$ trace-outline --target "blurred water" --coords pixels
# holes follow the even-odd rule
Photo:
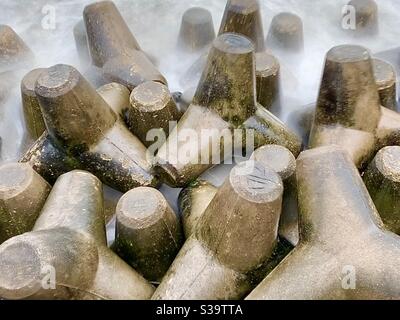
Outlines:
[[[273,16],[282,11],[291,11],[303,18],[305,33],[305,60],[296,62],[294,66],[281,59],[282,68],[293,78],[283,88],[285,111],[283,121],[287,113],[297,107],[314,101],[316,97],[325,53],[334,45],[352,42],[358,42],[376,52],[400,46],[399,36],[400,24],[399,14],[400,10],[400,0],[379,0],[380,36],[361,39],[349,38],[341,27],[341,10],[348,0],[261,0],[264,27],[266,35]],[[37,57],[37,67],[46,67],[58,63],[66,63],[82,68],[79,64],[72,31],[73,27],[82,17],[83,7],[94,1],[88,0],[1,0],[0,5],[0,23],[9,25],[16,30],[32,49]],[[170,0],[114,0],[143,49],[157,58],[160,63],[159,68],[166,75],[172,91],[184,89],[179,85],[179,78],[195,58],[177,54],[175,48],[181,17],[185,10],[193,6],[199,6],[209,9],[212,13],[216,30],[218,30],[226,0],[192,0],[188,1]],[[2,118],[0,134],[3,138],[3,161],[11,161],[19,158],[18,149],[23,135],[18,78],[12,97],[1,110]],[[50,7],[55,9],[55,29],[44,29],[42,23]]]
[[[283,71],[288,77],[283,78],[288,80],[283,85],[283,102],[284,108],[283,121],[289,112],[316,100],[325,54],[332,46],[347,43],[358,43],[368,47],[373,53],[400,46],[400,0],[378,0],[380,28],[380,35],[357,39],[351,38],[341,27],[342,8],[349,0],[261,0],[264,28],[266,36],[273,16],[282,11],[289,11],[297,14],[303,19],[305,34],[305,50],[304,59],[290,63],[279,56]],[[81,19],[84,6],[92,2],[91,0],[62,0],[58,1],[40,0],[0,0],[0,23],[9,25],[25,40],[37,57],[36,67],[47,67],[57,63],[71,64],[83,70],[87,66],[80,66],[72,31],[75,24]],[[209,9],[212,13],[216,30],[218,31],[226,0],[114,0],[144,51],[148,52],[159,60],[159,68],[169,81],[171,91],[184,90],[178,80],[197,57],[178,54],[175,49],[182,15],[188,7],[199,6]],[[21,103],[19,94],[19,82],[23,75],[22,73],[15,84],[11,97],[1,108],[0,135],[3,139],[3,161],[13,161],[19,159],[19,148],[23,135],[23,125],[21,115]],[[56,25],[54,29],[44,29],[41,22],[50,8],[54,8]],[[220,179],[214,175],[214,171],[210,171],[205,176],[216,183],[220,183]],[[173,204],[177,191],[168,190],[168,194]],[[230,171],[224,170],[223,175]]]
[[[367,37],[363,39],[349,38],[341,27],[341,10],[348,0],[261,0],[265,34],[274,15],[282,11],[291,11],[303,18],[305,33],[305,59],[290,63],[280,58],[283,70],[292,77],[286,88],[284,83],[283,91],[285,110],[289,111],[315,100],[318,90],[319,81],[325,53],[334,45],[352,42],[358,42],[376,52],[399,46],[400,13],[400,0],[379,0],[380,35],[376,37]],[[40,0],[2,0],[0,4],[0,23],[9,25],[16,30],[32,49],[37,57],[37,67],[47,67],[57,63],[71,64],[83,69],[79,64],[72,31],[73,27],[82,17],[83,8],[93,0],[62,0],[58,1]],[[212,13],[216,30],[218,29],[225,5],[225,0],[192,0],[188,1],[172,0],[114,0],[143,49],[157,58],[160,63],[159,68],[166,75],[172,91],[183,89],[178,80],[197,56],[183,56],[175,51],[182,13],[191,6],[199,6],[209,9]],[[12,98],[1,108],[2,119],[0,129],[0,134],[3,138],[3,161],[10,161],[19,158],[18,149],[23,134],[18,79]],[[54,8],[56,25],[54,29],[44,29],[43,26],[49,9]]]

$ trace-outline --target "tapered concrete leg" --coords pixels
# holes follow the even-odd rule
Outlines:
[[[251,287],[251,282],[247,275],[261,267],[274,251],[277,241],[278,225],[282,202],[283,186],[282,181],[276,173],[254,161],[249,161],[239,165],[232,170],[229,177],[218,191],[198,223],[195,233],[187,240],[152,299],[240,299]]]
[[[265,49],[263,28],[259,0],[228,0],[227,3],[219,31],[219,35],[230,32],[241,34],[251,39],[255,46],[257,52],[261,52]]]
[[[17,163],[12,163],[0,166],[0,243],[1,243],[12,237],[31,231],[35,223],[50,192],[51,186],[27,164]]]
[[[387,147],[380,150],[368,168],[364,175],[364,181],[383,221],[388,229],[396,234],[400,233],[400,146],[394,146],[392,147]]]
[[[178,43],[178,47],[183,50],[187,52],[195,52],[202,49],[211,43],[215,38],[215,33],[213,21],[211,13],[206,9],[198,7],[194,7],[189,9],[183,14],[179,36]]]

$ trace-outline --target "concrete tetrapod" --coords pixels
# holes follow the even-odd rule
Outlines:
[[[27,164],[15,163],[11,163],[0,166],[0,244],[9,239],[15,236],[31,231],[39,215],[51,189],[50,185],[37,173]]]
[[[25,43],[11,27],[7,25],[0,25],[0,104],[2,104],[9,98],[16,81],[19,81],[18,71],[26,67],[31,63],[33,63],[34,57],[33,53]]]
[[[225,33],[216,39],[210,52],[207,65],[204,71],[192,103],[173,131],[164,145],[159,149],[155,166],[156,171],[160,174],[164,181],[173,186],[185,186],[200,176],[203,172],[222,161],[225,156],[232,157],[232,148],[233,140],[237,140],[235,129],[239,129],[243,141],[242,146],[254,143],[256,147],[270,143],[282,145],[288,148],[296,155],[300,152],[301,143],[298,137],[284,126],[285,125],[264,108],[256,104],[255,64],[254,47],[248,39],[240,35],[229,33]]]
[[[359,168],[372,159],[375,148],[375,132],[381,118],[381,109],[379,96],[374,76],[372,61],[368,51],[363,47],[352,45],[345,45],[332,48],[327,54],[314,120],[311,132],[309,144],[311,148],[334,144],[342,147],[349,152],[353,160]]]
[[[110,1],[101,1],[89,5],[85,7],[83,14],[86,27],[89,49],[93,64],[98,67],[103,69],[104,77],[111,82],[116,82],[126,86],[131,90],[140,84],[147,81],[155,81],[167,84],[166,80],[155,67],[146,54],[140,49],[139,45],[114,3]]]
[[[304,145],[309,145],[309,138],[311,130],[312,125],[314,120],[315,108],[315,103],[311,103],[303,106],[301,108],[290,113],[287,122],[289,127],[293,128],[296,133],[301,137]]]
[[[352,0],[347,4],[353,8],[354,8],[356,17],[356,24],[355,28],[349,28],[348,32],[352,32],[355,35],[363,35],[367,36],[376,35],[379,31],[379,21],[378,8],[377,3],[373,0]]]
[[[374,73],[375,78],[377,85],[382,106],[394,111],[397,111],[397,87],[397,78],[396,73],[392,65],[382,60],[378,59],[373,59]]]
[[[290,116],[289,120],[292,126],[299,126],[299,132],[303,138],[303,142],[307,142],[310,129],[311,133],[309,144],[312,147],[323,145],[337,144],[349,151],[356,164],[361,168],[371,160],[375,152],[386,146],[400,145],[400,115],[390,108],[397,109],[393,104],[395,93],[392,86],[394,81],[392,67],[385,62],[374,59],[372,63],[376,86],[375,90],[371,78],[371,72],[368,67],[367,51],[363,59],[357,51],[363,48],[351,48],[352,46],[334,47],[332,50],[341,52],[335,54],[343,57],[343,67],[332,67],[332,61],[328,63],[331,67],[326,67],[321,86],[320,98],[318,102],[317,115],[315,115],[315,104],[306,105],[302,110],[293,112]],[[328,53],[327,59],[332,60],[332,54]],[[380,100],[374,93],[379,90]],[[370,93],[365,93],[367,87]],[[387,107],[380,107],[381,103]],[[348,56],[347,62],[344,57]],[[342,73],[342,69],[347,71]]]
[[[258,103],[267,109],[270,109],[275,101],[279,95],[279,90],[280,66],[278,60],[274,56],[264,52],[256,54],[256,73],[257,99]]]
[[[22,157],[19,162],[28,164],[40,175],[48,182],[51,184],[55,183],[59,176],[70,171],[77,169],[81,169],[81,164],[76,158],[70,155],[63,149],[57,146],[48,135],[46,130],[42,135],[30,148]]]
[[[85,23],[82,19],[74,26],[73,31],[73,33],[76,47],[80,62],[82,66],[85,66],[91,63],[91,59],[88,45],[86,29]]]
[[[21,92],[23,111],[26,128],[30,139],[37,140],[43,133],[46,129],[45,125],[38,100],[35,93],[35,85],[36,81],[39,76],[45,69],[39,68],[31,71],[25,75],[21,82]]]
[[[28,163],[43,177],[50,183],[54,184],[58,177],[63,174],[76,169],[81,169],[82,165],[76,158],[71,155],[67,154],[65,150],[56,145],[49,136],[46,131],[30,148],[21,159],[20,162]],[[97,92],[122,119],[124,117],[124,113],[129,106],[129,99],[130,91],[125,87],[116,83],[110,83],[99,88]]]
[[[386,227],[391,231],[400,235],[400,146],[392,146],[381,149],[369,166],[363,177],[365,183],[373,201]]]
[[[96,175],[106,184],[122,192],[127,191],[138,186],[156,186],[158,182],[152,174],[145,146],[134,136],[130,133],[121,120],[106,102],[75,68],[65,65],[57,65],[47,69],[40,76],[36,83],[35,92],[38,98],[49,136],[53,143],[78,160],[82,167]]]
[[[276,300],[291,299],[400,299],[400,281],[398,275],[398,266],[400,262],[400,237],[384,229],[382,222],[358,171],[347,152],[336,146],[328,146],[307,151],[301,154],[297,161],[297,181],[299,194],[300,226],[300,243],[280,264],[246,299],[257,299]]]
[[[107,247],[103,213],[102,184],[95,176],[83,171],[73,171],[60,177],[54,187],[32,232],[13,238],[0,245],[0,297],[8,299],[148,299],[152,294],[154,289],[148,282],[132,269]]]
[[[257,52],[255,56],[256,64],[256,82],[257,102],[265,108],[269,110],[275,101],[279,98],[280,74],[280,65],[278,60],[272,55],[266,52]],[[198,84],[202,71],[206,68],[208,55],[203,53],[194,63],[183,75],[180,82],[186,88],[181,97],[181,102],[188,106],[192,101],[197,88],[193,86]]]
[[[129,109],[130,101],[130,91],[124,86],[120,84],[116,83],[110,83],[97,88],[97,92],[107,103],[113,110],[121,119],[125,119],[125,112]]]
[[[254,44],[256,52],[261,52],[265,50],[264,35],[259,0],[228,0],[226,6],[221,24],[220,26],[219,35],[226,33],[235,33],[243,35],[250,39]]]
[[[282,178],[284,185],[284,192],[282,212],[279,229],[279,236],[289,242],[292,246],[296,246],[299,240],[297,199],[297,189],[295,177],[296,169],[296,160],[292,153],[287,149],[283,147],[275,145],[267,145],[258,149],[252,154],[251,159],[254,160],[276,172]],[[195,231],[198,222],[201,218],[217,192],[218,188],[206,181],[202,180],[197,180],[181,191],[179,198],[179,206],[182,216],[184,229],[186,238],[189,238]]]
[[[211,13],[206,9],[198,7],[194,7],[185,11],[182,17],[181,25],[178,42],[178,47],[183,50],[187,52],[195,52],[200,50],[208,46],[215,38],[215,33],[213,21]]]
[[[165,274],[179,251],[183,243],[183,236],[182,229],[179,218],[173,211],[162,194],[156,189],[145,187],[140,187],[132,190],[125,194],[120,200],[117,206],[116,239],[114,244],[115,252],[128,263],[150,281],[159,282]]]
[[[301,18],[293,13],[283,12],[273,17],[266,42],[268,47],[274,51],[275,50],[281,51],[285,53],[302,53],[304,49],[303,23]]]
[[[191,299],[217,300],[222,299],[240,299],[253,287],[249,275],[261,266],[273,253],[278,240],[278,226],[282,203],[283,185],[279,176],[271,170],[254,161],[247,161],[235,167],[231,172],[224,185],[220,188],[201,218],[194,233],[186,242],[181,250],[156,291],[152,299],[164,299],[168,300]]]
[[[210,203],[215,196],[218,190],[219,189],[207,181],[203,180],[196,180],[187,187],[180,192],[178,200],[180,212],[182,216],[182,220],[185,237],[188,238],[193,234],[198,223]]]
[[[18,35],[10,26],[6,25],[0,25],[0,74],[4,72],[14,71],[14,70],[25,66],[35,58],[32,52],[22,39]]]
[[[400,114],[396,112],[386,108],[382,107],[381,109],[382,115],[376,131],[376,135],[377,141],[376,151],[386,146],[400,145]]]
[[[161,135],[162,140],[161,143],[165,142],[166,138],[169,134],[169,130],[173,122],[176,122],[180,119],[181,115],[176,104],[173,99],[168,87],[163,84],[156,82],[150,81],[142,84],[133,89],[130,98],[130,106],[127,110],[126,115],[126,121],[131,132],[139,138],[144,145],[148,147],[154,143],[153,139]]]
[[[296,175],[296,159],[290,151],[282,146],[274,145],[267,145],[255,150],[251,158],[276,172],[282,179],[284,186],[284,192],[282,210],[279,229],[279,235],[294,246],[298,245],[299,238],[297,194]]]

